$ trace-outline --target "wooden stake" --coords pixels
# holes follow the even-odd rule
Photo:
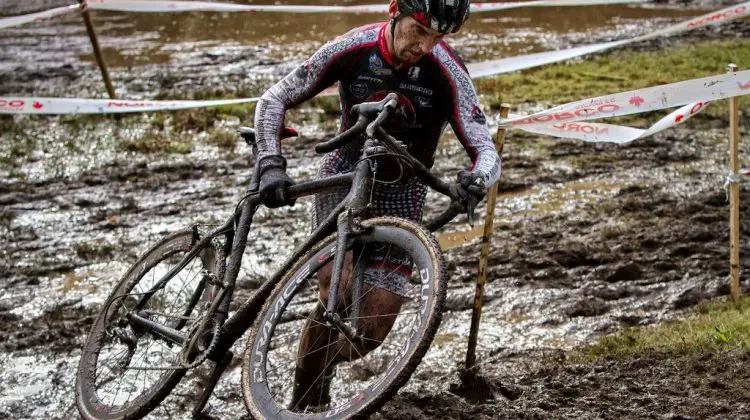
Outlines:
[[[740,296],[739,279],[739,238],[740,234],[739,209],[739,184],[733,181],[730,185],[730,287],[731,297],[734,303],[738,305]],[[734,177],[738,177],[739,167],[739,110],[737,98],[730,98],[729,103],[730,125],[730,172]],[[728,64],[728,73],[735,73],[737,66],[733,64]]]
[[[468,370],[474,366],[476,359],[476,346],[477,342],[479,325],[482,311],[484,294],[484,287],[486,283],[489,251],[493,229],[494,216],[498,187],[496,182],[490,189],[488,193],[487,200],[485,221],[480,254],[478,276],[476,286],[474,303],[469,338],[465,367]],[[505,138],[506,128],[498,128],[495,140],[495,146],[498,153],[501,157]],[[508,116],[510,107],[506,104],[501,105],[500,116],[505,120]]]
[[[99,67],[110,98],[111,99],[116,99],[116,95],[108,72],[106,64],[101,53],[97,37],[88,10],[85,6],[85,0],[79,0],[79,4],[81,4],[81,12],[93,49],[96,60]]]

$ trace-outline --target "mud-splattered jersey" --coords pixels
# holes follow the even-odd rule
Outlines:
[[[427,166],[431,167],[440,136],[446,124],[450,124],[473,162],[472,171],[483,176],[488,186],[496,182],[500,175],[500,161],[487,127],[485,116],[480,108],[476,92],[464,64],[447,44],[440,42],[414,66],[396,69],[386,44],[385,31],[388,24],[380,23],[356,29],[324,45],[310,58],[282,80],[265,92],[258,103],[255,116],[255,126],[260,155],[279,154],[281,150],[279,138],[286,110],[311,98],[338,81],[342,111],[341,129],[345,130],[357,122],[349,116],[352,106],[362,102],[380,100],[389,92],[397,92],[399,100],[397,108],[384,127],[388,133],[406,144],[410,153]],[[350,146],[336,154],[352,163],[359,157],[358,146]]]

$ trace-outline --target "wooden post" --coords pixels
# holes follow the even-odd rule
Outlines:
[[[476,359],[476,347],[478,335],[479,324],[483,307],[484,289],[486,282],[487,274],[488,260],[494,221],[494,213],[496,202],[498,186],[496,182],[490,189],[488,193],[487,200],[485,221],[480,254],[478,276],[476,286],[467,353],[465,367],[468,370],[474,366]],[[498,128],[495,140],[495,146],[498,154],[502,157],[506,128]],[[508,116],[510,107],[506,104],[501,105],[500,116],[505,120]]]
[[[108,72],[106,64],[101,53],[97,37],[90,17],[88,8],[86,7],[85,0],[79,0],[79,4],[81,5],[81,12],[93,49],[96,61],[99,67],[110,98],[111,99],[115,99],[116,95]]]
[[[734,303],[738,305],[740,296],[739,279],[739,238],[740,234],[739,209],[739,185],[737,181],[730,183],[730,287],[731,297]],[[735,97],[729,99],[730,129],[730,172],[735,178],[738,177],[739,167],[739,116],[738,99]],[[735,73],[737,66],[733,64],[729,64],[727,68],[729,73]]]

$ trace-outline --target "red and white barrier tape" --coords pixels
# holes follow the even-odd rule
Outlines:
[[[609,95],[573,102],[527,116],[520,116],[506,120],[503,124],[515,127],[523,127],[535,125],[547,125],[551,123],[585,121],[640,113],[686,105],[697,102],[705,102],[750,94],[750,70],[696,79]]]
[[[476,63],[469,63],[467,67],[472,77],[476,78],[505,73],[531,68],[603,51],[624,45],[711,25],[724,23],[750,15],[750,1],[693,18],[646,35],[636,37],[624,40],[581,46],[559,51],[551,51]]]
[[[500,122],[501,126],[521,129],[534,133],[594,142],[625,143],[649,136],[682,123],[705,108],[712,101],[739,96],[750,95],[750,70],[729,74],[719,75],[642,89],[573,102],[527,116],[517,116]],[[646,130],[600,123],[580,123],[585,121],[640,113],[676,107],[683,107],[663,118]]]
[[[92,9],[133,12],[183,12],[187,11],[260,12],[322,13],[328,12],[343,13],[386,13],[388,9],[388,3],[352,6],[285,5],[241,5],[237,4],[193,1],[163,1],[141,0],[88,0],[88,7]],[[471,12],[479,12],[503,10],[526,7],[575,6],[602,5],[624,3],[640,3],[650,0],[537,0],[512,3],[508,2],[488,2],[472,3]]]
[[[575,139],[590,142],[602,142],[622,144],[650,136],[683,123],[707,107],[710,102],[696,102],[684,106],[661,119],[646,130],[624,126],[600,123],[576,122],[561,122],[550,124],[543,124],[520,127],[525,131],[537,134],[547,135],[555,137]]]
[[[387,4],[380,4],[349,6],[293,5],[245,5],[229,3],[194,1],[121,0],[87,0],[84,6],[92,10],[101,10],[131,12],[178,12],[201,11],[232,12],[276,12],[299,13],[385,13],[389,10]],[[472,3],[471,8],[474,13],[529,7],[585,6],[592,5],[603,5],[627,3],[643,3],[651,0],[538,0],[512,3],[500,2]],[[31,14],[4,18],[0,18],[0,29],[24,24],[70,12],[77,9],[80,5],[71,5]]]
[[[0,18],[0,29],[21,25],[45,19],[71,12],[79,8],[79,5],[70,5],[30,14],[8,17],[4,18]]]
[[[187,109],[257,102],[258,98],[230,99],[224,100],[190,101],[148,101],[105,99],[51,98],[42,97],[0,97],[0,114],[105,114]]]

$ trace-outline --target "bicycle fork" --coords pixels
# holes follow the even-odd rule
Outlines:
[[[365,272],[364,265],[354,261],[354,255],[352,261],[355,267],[352,277],[349,281],[349,288],[344,292],[351,295],[350,316],[344,316],[350,320],[349,325],[343,321],[337,311],[339,285],[342,279],[350,239],[362,233],[364,229],[360,222],[361,216],[368,211],[368,205],[373,185],[371,180],[362,184],[356,193],[352,195],[352,205],[348,210],[339,214],[337,218],[337,240],[327,304],[323,316],[327,323],[335,328],[346,337],[349,342],[361,352],[363,345],[362,340],[357,336],[358,324],[358,317],[360,312],[362,295],[362,284]],[[374,173],[376,166],[374,162],[364,160],[358,164],[356,170],[360,172],[369,172]],[[367,176],[363,176],[359,179],[372,179]]]

